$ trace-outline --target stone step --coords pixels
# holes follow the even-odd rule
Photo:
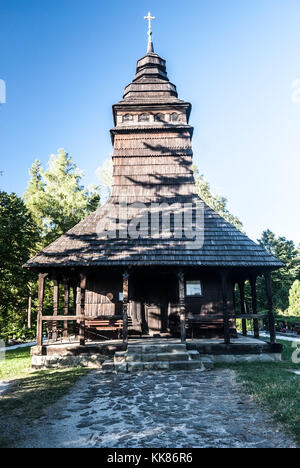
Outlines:
[[[128,351],[127,349],[128,354],[143,354],[148,353],[152,354],[167,353],[172,353],[185,352],[186,350],[186,345],[181,343],[168,343],[166,344],[151,344],[147,345],[129,344],[128,347]]]
[[[189,370],[198,369],[204,372],[205,368],[201,361],[194,360],[190,360],[188,361],[177,361],[169,362],[170,370]]]
[[[127,351],[119,351],[115,352],[113,366],[113,370],[118,373],[149,371],[162,370],[168,371],[173,370],[186,370],[199,369],[200,371],[205,370],[205,368],[200,358],[200,353],[196,350],[187,351],[185,344],[179,343],[152,343],[150,344],[129,344]],[[108,364],[104,366],[104,371],[111,371],[111,365]]]
[[[213,359],[209,357],[203,356],[200,357],[201,361],[206,369],[208,370],[212,370],[215,367]]]
[[[189,352],[167,353],[161,353],[153,354],[149,353],[129,354],[121,352],[116,352],[114,358],[114,362],[118,363],[119,362],[151,362],[160,361],[158,362],[165,361],[187,361],[191,358]],[[197,359],[193,357],[192,359]]]
[[[189,360],[187,361],[166,361],[144,362],[119,362],[114,364],[114,370],[118,373],[136,372],[149,371],[154,371],[158,370],[160,371],[183,370],[193,370],[197,369],[204,372],[205,368],[201,361],[193,360]]]
[[[200,360],[200,355],[198,351],[194,350],[189,350],[188,353],[190,359],[195,360]]]

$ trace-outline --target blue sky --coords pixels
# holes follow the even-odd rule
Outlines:
[[[242,220],[249,236],[255,240],[267,228],[299,243],[300,153],[300,99],[292,99],[292,83],[300,79],[300,4],[299,0],[159,0],[111,0],[0,0],[0,79],[5,80],[7,88],[7,103],[0,106],[0,168],[4,173],[0,180],[0,189],[21,195],[26,188],[29,168],[36,157],[46,164],[49,155],[61,147],[65,148],[84,172],[86,185],[97,183],[96,168],[112,153],[109,130],[112,126],[111,105],[121,99],[124,87],[134,76],[136,60],[144,55],[147,41],[145,15],[150,10],[157,18],[153,25],[153,39],[156,52],[166,59],[170,79],[177,85],[179,97],[192,102],[191,124],[195,126],[193,145],[195,161],[214,191],[228,197],[230,210]]]

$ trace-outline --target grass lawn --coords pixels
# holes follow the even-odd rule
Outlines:
[[[10,380],[19,377],[23,375],[27,375],[30,370],[31,366],[30,347],[26,347],[18,349],[9,351],[6,352],[5,360],[0,362],[0,380]]]
[[[284,425],[287,430],[293,435],[299,445],[300,441],[300,376],[292,373],[288,370],[293,369],[300,370],[300,363],[293,363],[292,355],[296,348],[292,348],[291,342],[277,340],[285,346],[282,357],[282,362],[276,363],[254,363],[245,365],[243,364],[219,364],[217,367],[230,368],[236,371],[245,392],[252,395],[258,402],[263,407],[273,413],[276,420]]]
[[[53,370],[33,371],[30,366],[30,348],[20,348],[22,349],[9,351],[6,354],[6,360],[0,363],[0,380],[13,380],[13,384],[11,390],[0,398],[0,448],[7,447],[13,447],[15,443],[21,440],[27,425],[29,426],[43,414],[43,410],[54,403],[67,392],[75,384],[77,380],[89,371],[86,369],[80,368],[60,370]]]

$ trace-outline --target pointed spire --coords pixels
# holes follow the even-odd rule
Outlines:
[[[154,53],[154,48],[152,40],[152,31],[149,35],[147,49],[147,54],[152,53]]]
[[[148,12],[148,15],[143,17],[146,20],[148,20],[148,39],[147,54],[152,53],[154,53],[154,49],[152,39],[151,21],[156,19],[155,18],[153,15],[152,17],[150,12]]]

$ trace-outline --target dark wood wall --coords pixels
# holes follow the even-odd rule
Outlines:
[[[121,274],[94,272],[87,275],[87,286],[85,298],[85,307],[86,315],[91,316],[108,315],[117,315],[122,314],[122,301],[119,300],[119,293],[122,292],[122,278]]]
[[[129,307],[128,312],[132,319],[132,330],[155,333],[170,328],[170,323],[176,324],[176,318],[178,314],[178,305],[179,297],[177,272],[147,270],[146,266],[142,271],[132,271],[129,279]],[[86,305],[86,315],[92,316],[109,315],[122,315],[122,302],[119,295],[122,291],[122,272],[98,272],[96,270],[87,276]],[[188,272],[185,276],[185,280],[200,280],[202,285],[202,295],[198,297],[186,297],[185,301],[187,314],[200,315],[210,315],[222,314],[223,307],[220,275],[216,272]],[[229,280],[228,285],[228,309],[230,314],[234,312],[233,307],[233,287]],[[201,326],[201,328],[214,329],[214,323]]]

